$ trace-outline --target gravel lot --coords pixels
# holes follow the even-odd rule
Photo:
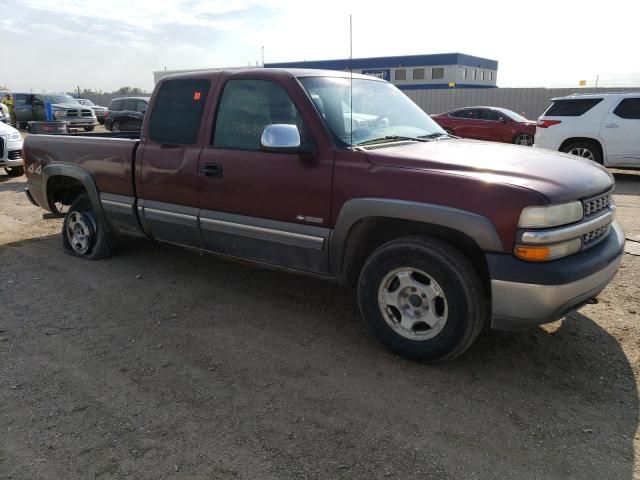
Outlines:
[[[61,220],[41,218],[43,211],[29,204],[22,191],[25,178],[0,177],[0,478],[23,479],[302,479],[409,479],[639,479],[638,388],[640,357],[640,256],[626,254],[621,271],[597,303],[548,326],[521,333],[486,332],[462,358],[442,366],[424,366],[391,355],[368,334],[358,314],[353,293],[330,283],[250,267],[152,242],[128,241],[110,259],[91,263],[63,254],[59,234]],[[640,234],[640,173],[616,172],[618,215],[629,237]]]

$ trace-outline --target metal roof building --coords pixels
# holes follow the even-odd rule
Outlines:
[[[265,63],[264,68],[305,68],[349,71],[351,67],[354,73],[361,73],[382,78],[391,82],[401,89],[405,90],[496,87],[498,61],[459,53],[448,53],[446,54],[435,54],[383,57],[309,61],[303,61],[276,63]]]

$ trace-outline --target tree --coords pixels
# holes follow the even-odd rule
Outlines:
[[[143,89],[136,87],[123,86],[113,93],[123,95],[142,95],[146,93]]]

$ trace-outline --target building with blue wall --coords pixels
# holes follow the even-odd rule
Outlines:
[[[389,81],[404,90],[496,87],[498,61],[459,53],[449,53],[445,54],[436,54],[381,57],[310,61],[303,61],[276,63],[265,63],[264,68],[299,68],[322,69],[345,71],[352,69],[354,73],[361,73],[382,78]]]

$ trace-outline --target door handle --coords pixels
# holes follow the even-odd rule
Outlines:
[[[606,127],[609,128],[618,128],[619,126],[618,124],[612,123],[608,123],[603,125]]]
[[[212,178],[218,178],[216,179],[222,178],[223,174],[223,167],[218,164],[204,164],[201,170],[204,176]]]

